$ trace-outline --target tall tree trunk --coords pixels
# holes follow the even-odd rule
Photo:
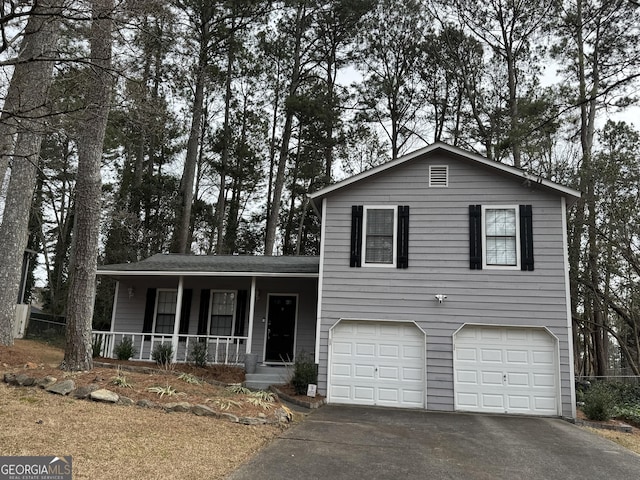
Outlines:
[[[91,331],[95,296],[95,281],[97,264],[101,203],[101,176],[100,169],[113,81],[111,69],[112,65],[112,37],[115,0],[92,0],[92,21],[90,35],[91,54],[90,59],[92,63],[86,88],[86,105],[78,130],[78,166],[76,186],[76,210],[67,309],[66,346],[62,368],[70,371],[89,370],[93,368]]]
[[[188,243],[191,221],[191,213],[193,201],[195,176],[198,154],[200,134],[202,127],[202,117],[206,76],[207,54],[207,49],[209,34],[209,21],[203,21],[198,63],[195,81],[195,89],[192,118],[184,167],[178,197],[178,203],[171,247],[171,253],[187,253],[190,247]]]
[[[40,1],[33,8],[25,30],[22,49],[11,82],[21,92],[29,92],[29,95],[21,95],[19,101],[11,107],[15,109],[12,114],[20,114],[21,119],[18,128],[19,133],[16,142],[10,179],[0,233],[0,242],[3,252],[0,256],[0,345],[13,345],[13,326],[20,279],[20,272],[24,249],[27,247],[29,214],[37,176],[37,166],[42,138],[43,127],[41,120],[45,112],[44,106],[52,76],[53,62],[45,60],[54,58],[59,32],[59,16],[61,9],[59,1]]]
[[[217,230],[216,251],[217,255],[223,253],[224,243],[224,224],[226,205],[226,178],[230,154],[231,144],[231,132],[230,121],[232,94],[232,88],[234,56],[235,50],[234,39],[235,22],[233,22],[228,40],[227,65],[225,88],[225,105],[222,137],[222,143],[219,193],[216,206],[216,214],[215,223]]]

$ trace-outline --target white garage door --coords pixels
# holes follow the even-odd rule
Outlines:
[[[542,329],[511,327],[489,327],[467,325],[454,335],[455,409],[462,411],[506,413],[533,415],[558,415],[558,379],[555,341],[549,333]]]
[[[413,323],[354,321],[342,321],[335,326],[332,331],[329,377],[328,401],[334,403],[387,406],[407,408],[424,408],[425,398],[425,336]]]

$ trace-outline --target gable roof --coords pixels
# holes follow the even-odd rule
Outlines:
[[[157,254],[142,261],[130,263],[105,265],[98,267],[98,275],[125,276],[217,276],[265,276],[288,277],[317,277],[319,270],[319,256],[262,256],[240,255],[202,255],[180,254]]]
[[[385,163],[366,171],[319,190],[309,195],[315,210],[320,212],[322,199],[331,194],[363,180],[399,166],[418,157],[434,154],[440,152],[446,153],[468,162],[475,163],[524,182],[529,182],[547,190],[553,191],[559,195],[566,197],[568,206],[572,204],[581,197],[581,193],[574,189],[556,183],[538,176],[530,174],[520,169],[494,161],[490,160],[485,157],[442,142],[437,142],[391,161]]]

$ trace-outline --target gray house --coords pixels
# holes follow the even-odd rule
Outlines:
[[[159,255],[135,264],[104,266],[100,273],[119,279],[111,331],[104,335],[105,344],[112,346],[118,335],[132,334],[140,346],[140,359],[147,357],[153,342],[173,341],[179,362],[185,359],[191,342],[206,337],[217,362],[242,363],[246,354],[257,355],[258,361],[272,366],[294,358],[301,351],[313,352],[319,369],[318,389],[330,403],[373,405],[448,411],[463,411],[575,417],[566,227],[566,209],[580,197],[579,192],[442,143],[437,143],[311,194],[312,204],[322,220],[320,257],[216,257]]]

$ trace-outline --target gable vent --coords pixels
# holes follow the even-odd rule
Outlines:
[[[448,166],[444,165],[445,166],[429,166],[429,187],[448,187]]]

